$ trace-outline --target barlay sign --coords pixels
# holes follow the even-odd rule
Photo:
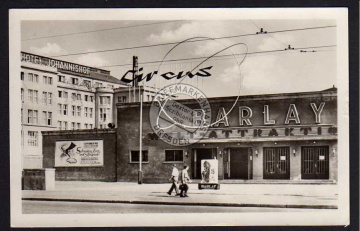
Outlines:
[[[37,65],[41,65],[59,69],[62,70],[89,75],[90,73],[90,67],[85,66],[68,62],[58,60],[36,55],[23,52],[21,52],[21,62],[29,62]]]
[[[99,166],[103,166],[104,161],[103,140],[84,140],[82,141],[57,141],[55,151],[55,167],[86,167]]]

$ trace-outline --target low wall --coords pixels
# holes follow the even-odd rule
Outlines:
[[[42,132],[43,136],[43,168],[55,168],[55,179],[65,181],[104,181],[109,182],[116,181],[116,131],[113,129],[96,129],[92,130],[81,130],[59,131],[50,131]],[[103,140],[103,166],[79,167],[59,167],[55,166],[55,154],[56,142],[65,141],[86,141],[88,140]]]

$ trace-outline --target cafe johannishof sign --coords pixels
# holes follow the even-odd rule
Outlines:
[[[80,141],[56,141],[55,158],[55,167],[84,167],[99,166],[103,166],[104,161],[103,140],[86,140]]]

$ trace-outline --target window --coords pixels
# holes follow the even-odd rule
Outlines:
[[[21,98],[22,104],[24,101],[24,90],[25,89],[21,88]]]
[[[52,77],[44,76],[43,77],[43,82],[44,84],[48,84],[51,85],[52,83]]]
[[[42,102],[45,104],[47,104],[47,92],[42,92]]]
[[[122,96],[123,102],[127,102],[127,97],[126,96]]]
[[[52,125],[52,112],[49,112],[43,111],[43,114],[44,124],[50,126]]]
[[[94,86],[97,87],[102,87],[102,83],[96,82],[95,82]]]
[[[71,124],[72,130],[75,130],[75,122],[72,122]]]
[[[147,95],[147,101],[150,101],[150,95]]]
[[[62,130],[62,121],[58,121],[58,126],[59,130]]]
[[[34,81],[34,78],[32,73],[28,73],[28,80],[32,82]]]
[[[89,128],[92,129],[93,127],[93,125],[91,124],[89,124]]]
[[[76,106],[72,106],[72,116],[75,116],[76,115],[76,111],[75,113],[76,109]]]
[[[130,160],[130,162],[134,163],[135,162],[139,162],[139,156],[140,152],[138,150],[136,151],[131,151]],[[142,153],[142,162],[149,162],[148,157],[148,152],[147,150],[143,150]]]
[[[88,108],[86,106],[84,109],[84,116],[87,117],[88,117]]]
[[[92,118],[93,112],[93,108],[89,108],[89,117]]]
[[[74,85],[78,85],[78,79],[76,78],[71,78],[73,86]]]
[[[100,99],[100,105],[110,105],[110,96],[101,96]]]
[[[58,104],[58,112],[61,116],[62,112],[62,104]]]
[[[88,124],[86,123],[84,125],[86,130],[87,128],[88,130]]]
[[[110,115],[110,109],[108,108],[100,108],[100,121],[105,121],[110,118],[109,113]]]
[[[77,106],[77,116],[79,116],[80,118],[81,114],[81,106]]]
[[[84,82],[84,86],[88,87],[86,88],[91,88],[91,81],[87,80],[82,81]]]
[[[48,104],[51,105],[52,103],[52,93],[48,93]]]
[[[77,129],[81,129],[81,124],[79,123],[77,123]]]
[[[28,146],[37,147],[38,145],[38,132],[36,131],[28,131]]]
[[[28,89],[28,100],[29,102],[33,102],[33,90]]]
[[[121,96],[118,96],[118,102],[123,102],[121,100]]]
[[[63,129],[66,130],[68,129],[67,122],[65,120],[63,123]]]
[[[36,90],[33,91],[34,96],[33,100],[34,98],[34,103],[38,103],[38,91]]]
[[[88,101],[88,95],[85,95],[85,101]]]
[[[75,101],[76,99],[76,93],[72,93],[72,100]]]
[[[90,101],[93,102],[93,96],[90,96]]]
[[[165,150],[165,160],[166,162],[170,161],[168,162],[177,161],[183,161],[183,150]]]
[[[81,101],[81,94],[77,94],[77,100]]]
[[[62,91],[58,91],[58,97],[61,98],[62,98]]]
[[[43,103],[45,104],[47,104],[51,105],[52,103],[52,93],[48,92],[43,92],[43,97],[42,95],[43,99]]]
[[[37,124],[38,120],[38,111],[36,110],[28,110],[28,124]]]
[[[64,115],[67,115],[67,112],[68,106],[69,105],[65,104],[63,106],[63,111]]]
[[[24,72],[21,72],[21,80],[24,80]]]
[[[38,84],[38,75],[36,74],[34,74],[34,82],[37,82]]]
[[[65,82],[65,76],[59,75],[58,78],[58,82]]]
[[[68,97],[68,92],[64,91],[63,94],[63,98],[67,99]]]

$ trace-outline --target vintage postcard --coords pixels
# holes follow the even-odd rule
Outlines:
[[[10,10],[10,59],[11,227],[95,227],[160,226],[192,226],[349,225],[349,106],[348,13],[346,8],[303,8],[191,9],[72,9]]]

